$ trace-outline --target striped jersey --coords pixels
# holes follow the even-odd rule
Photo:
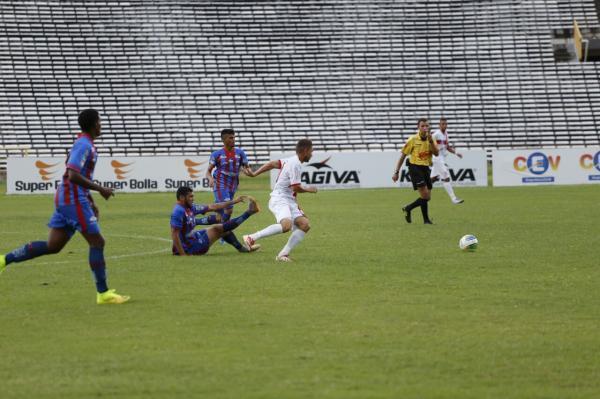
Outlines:
[[[193,244],[193,233],[196,223],[195,215],[200,214],[205,214],[208,210],[208,205],[199,205],[195,204],[190,208],[189,208],[177,203],[174,207],[171,215],[170,222],[171,227],[179,230],[179,237],[185,251],[187,249]],[[172,248],[175,254],[177,251],[175,247]]]
[[[244,151],[239,148],[235,148],[231,151],[227,151],[224,147],[212,153],[209,160],[209,164],[214,166],[214,170],[212,172],[215,182],[213,190],[216,191],[224,191],[224,190],[232,192],[237,190],[239,179],[240,168],[243,166],[248,166],[248,160]]]
[[[89,189],[82,187],[69,181],[68,176],[68,170],[70,169],[80,173],[84,177],[93,180],[93,175],[97,160],[98,155],[92,139],[88,134],[80,133],[72,146],[69,152],[66,163],[66,169],[55,195],[55,206],[59,206],[85,203],[89,203]]]

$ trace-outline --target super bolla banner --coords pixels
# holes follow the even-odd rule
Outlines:
[[[93,178],[95,182],[105,187],[110,187],[123,192],[175,191],[182,186],[188,186],[197,191],[209,191],[208,180],[205,176],[208,165],[208,157],[173,157],[157,156],[155,157],[99,157]],[[40,158],[30,157],[10,157],[7,161],[7,194],[35,194],[54,193],[57,186],[62,182],[62,176],[65,172],[65,158],[47,157]]]
[[[401,170],[398,183],[392,182],[392,175],[396,164],[401,155],[399,151],[395,152],[314,152],[310,161],[303,164],[301,179],[303,184],[309,186],[315,186],[321,189],[372,188],[398,187],[413,187],[405,164]],[[446,157],[452,181],[458,186],[487,186],[487,162],[485,150],[459,151],[463,155],[462,159],[452,155]],[[291,153],[270,153],[270,160],[277,160],[282,159],[295,155]],[[274,168],[271,172],[271,187],[273,187],[278,176],[279,170]]]
[[[583,148],[579,149],[544,149],[522,150],[493,150],[493,186],[502,186],[541,185],[566,184],[589,184],[600,183],[600,148]]]

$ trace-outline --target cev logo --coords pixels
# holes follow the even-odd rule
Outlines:
[[[132,172],[133,168],[128,170],[124,168],[133,164],[133,162],[129,163],[123,163],[116,160],[112,160],[111,162],[111,166],[113,167],[116,179],[121,180],[123,180],[127,178],[127,174],[131,172]]]
[[[50,164],[37,160],[34,165],[38,168],[38,173],[39,173],[42,180],[44,181],[48,181],[52,180],[53,176],[59,171],[57,170],[49,170],[52,168],[60,164],[60,162],[58,163]]]
[[[202,176],[198,174],[202,171],[196,168],[206,162],[195,162],[189,159],[184,159],[184,164],[187,169],[190,178],[196,180]]]
[[[515,158],[513,163],[514,169],[520,172],[524,172],[528,169],[530,173],[537,175],[544,174],[550,166],[552,170],[557,170],[561,159],[560,155],[552,156],[548,156],[541,152],[537,152],[530,154],[528,158],[519,156]]]
[[[580,167],[587,170],[595,168],[599,171],[600,171],[600,151],[595,154],[596,155],[587,154],[583,154],[580,158]]]

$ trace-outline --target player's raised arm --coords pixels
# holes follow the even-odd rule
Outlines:
[[[171,227],[172,238],[173,244],[177,251],[180,256],[186,256],[186,254],[183,248],[180,238],[180,229],[175,228]]]
[[[251,177],[255,177],[263,173],[272,169],[280,169],[281,167],[281,161],[279,160],[274,160],[269,162],[268,162],[263,165],[257,170],[255,171]]]
[[[112,196],[114,196],[114,189],[110,188],[103,187],[87,178],[77,171],[72,169],[68,169],[68,178],[70,182],[77,185],[87,189],[99,192],[102,197],[107,200]]]
[[[241,196],[232,200],[223,202],[210,204],[206,205],[207,209],[207,211],[216,211],[222,209],[224,209],[230,206],[244,201],[247,197],[245,196]]]

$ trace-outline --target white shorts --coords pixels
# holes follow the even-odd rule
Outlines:
[[[291,219],[293,223],[297,217],[305,216],[299,207],[296,201],[280,198],[272,197],[269,202],[269,210],[273,213],[275,217],[277,222],[280,223],[284,219]]]
[[[431,177],[434,177],[439,176],[440,179],[444,180],[450,178],[450,175],[449,170],[446,164],[445,165],[445,160],[438,158],[439,159],[434,159],[433,162],[431,173]]]

